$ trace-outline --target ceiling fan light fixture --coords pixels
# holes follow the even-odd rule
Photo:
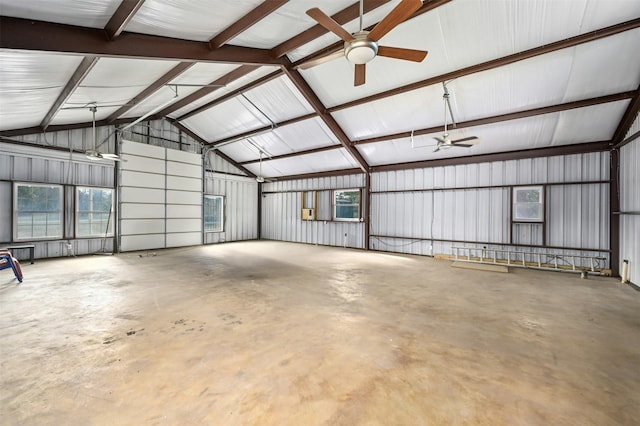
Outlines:
[[[378,44],[374,41],[367,38],[367,32],[361,32],[354,34],[355,40],[349,42],[345,42],[345,56],[351,63],[358,64],[365,64],[373,59],[377,55],[378,49]]]

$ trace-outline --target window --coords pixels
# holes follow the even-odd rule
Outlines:
[[[345,221],[359,221],[361,216],[360,211],[360,207],[361,191],[358,189],[350,189],[346,190],[334,190],[333,202],[334,206],[333,216],[334,220]]]
[[[113,189],[78,187],[76,193],[76,238],[101,236],[104,237],[113,235]]]
[[[529,187],[513,187],[513,222],[543,222],[544,218],[543,197],[543,186],[533,186]]]
[[[62,187],[57,185],[49,185],[16,183],[14,187],[14,217],[14,240],[29,240],[63,238],[63,218],[62,214],[63,204]]]
[[[224,216],[224,196],[208,195],[204,195],[204,232],[223,232]]]

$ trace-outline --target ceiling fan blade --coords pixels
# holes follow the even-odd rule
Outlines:
[[[424,60],[428,53],[427,51],[385,46],[379,46],[378,49],[377,55],[392,58],[411,61],[416,62],[421,62]]]
[[[452,143],[456,145],[458,145],[462,142],[465,142],[474,140],[478,140],[478,137],[474,136],[469,137],[463,138],[453,141]],[[468,145],[474,145],[480,142],[474,142]]]
[[[432,152],[438,152],[440,150],[440,146],[438,143],[438,145],[434,151]]]
[[[316,66],[344,56],[344,49],[316,58],[310,60],[299,65],[299,69],[305,70]]]
[[[313,8],[306,11],[306,14],[318,22],[318,24],[339,37],[345,42],[351,41],[355,38],[334,20],[323,12],[318,8]]]
[[[404,21],[422,6],[422,0],[403,0],[381,21],[378,23],[368,35],[368,38],[374,41],[378,41],[385,35],[398,25]]]
[[[464,144],[452,143],[451,147],[452,146],[457,147],[463,147],[468,148],[476,145],[474,144]]]
[[[365,84],[366,80],[366,64],[356,64],[355,67],[354,86],[359,86]]]
[[[438,144],[444,144],[447,142],[444,139],[437,137],[432,138],[438,141]]]

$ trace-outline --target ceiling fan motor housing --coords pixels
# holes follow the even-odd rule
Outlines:
[[[378,49],[378,43],[368,38],[369,31],[360,31],[353,34],[355,40],[345,42],[344,46],[346,59],[355,64],[364,64],[370,61],[377,55]]]

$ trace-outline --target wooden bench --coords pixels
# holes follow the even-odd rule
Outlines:
[[[1,244],[0,242],[0,249],[5,249],[11,251],[12,253],[16,250],[27,249],[29,250],[30,258],[30,263],[33,264],[34,262],[34,257],[35,245],[31,244],[23,244],[13,245]]]

